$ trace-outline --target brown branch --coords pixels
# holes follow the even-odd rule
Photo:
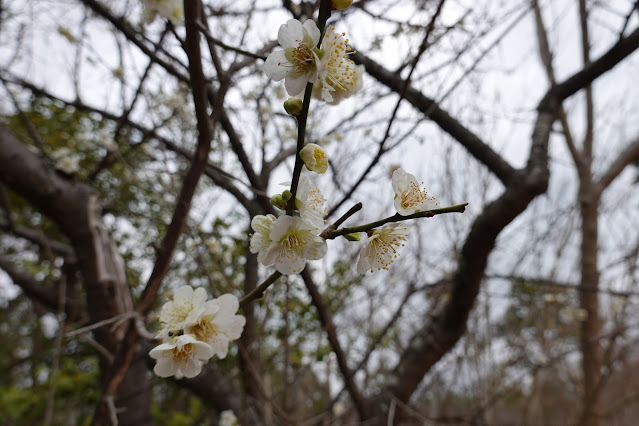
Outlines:
[[[595,183],[596,190],[599,196],[629,164],[639,161],[639,137],[638,137],[628,145],[623,152],[621,152],[605,172],[603,176]]]
[[[534,128],[528,163],[525,169],[508,178],[506,188],[500,197],[488,205],[475,221],[462,248],[460,261],[454,277],[450,300],[442,309],[434,314],[413,336],[407,349],[402,354],[393,374],[394,381],[386,390],[403,402],[407,402],[428,370],[456,344],[465,331],[467,318],[477,296],[489,256],[501,231],[519,215],[537,195],[546,191],[549,177],[548,160],[548,141],[559,106],[564,99],[580,90],[621,61],[639,47],[639,29],[629,37],[619,42],[597,60],[562,83],[551,88],[539,104],[538,115]],[[378,404],[376,412],[378,416],[388,409],[388,400]]]
[[[19,286],[28,298],[45,306],[49,310],[54,312],[58,305],[58,299],[54,288],[47,286],[45,282],[40,281],[23,269],[17,266],[5,255],[0,252],[0,268],[6,272],[12,280],[15,285]]]
[[[188,57],[191,86],[197,119],[198,143],[195,155],[183,183],[170,224],[159,248],[155,264],[150,277],[136,306],[136,311],[143,315],[147,314],[153,306],[163,279],[168,271],[173,254],[187,218],[195,191],[207,164],[212,132],[209,120],[216,123],[223,110],[224,87],[220,88],[213,105],[212,118],[207,111],[207,84],[202,68],[202,62],[197,25],[199,18],[199,4],[192,2],[186,2],[185,9],[186,27],[187,33],[185,49]],[[105,398],[114,395],[135,354],[138,335],[134,324],[130,323],[127,333],[114,360],[109,376],[103,387],[103,397],[96,408],[92,425],[104,425],[108,418],[108,412]]]
[[[510,165],[486,143],[450,115],[432,100],[411,86],[406,89],[405,99],[416,109],[424,114],[433,121],[443,130],[459,142],[477,159],[485,165],[505,184],[516,178],[516,170]],[[351,58],[357,63],[363,64],[366,68],[367,73],[392,90],[399,93],[403,90],[403,79],[386,69],[380,64],[360,53],[355,53]]]
[[[158,52],[152,50],[147,45],[140,34],[123,19],[114,15],[110,9],[97,0],[79,0],[83,3],[97,14],[107,20],[129,40],[154,62],[163,67],[167,72],[183,82],[188,83],[188,77],[183,72],[179,70],[172,64],[158,56]]]
[[[337,335],[336,329],[329,311],[318,289],[313,280],[308,266],[302,271],[301,276],[304,281],[313,303],[317,310],[320,321],[326,333],[334,353],[335,353],[338,365],[344,379],[346,387],[357,409],[359,415],[361,419],[367,418],[369,412],[364,398],[357,386],[354,380],[354,375],[348,366],[346,355],[342,348]]]
[[[347,192],[328,212],[327,217],[332,216],[346,201],[350,199],[356,190],[364,181],[373,169],[379,162],[384,154],[389,150],[386,145],[389,139],[391,130],[396,118],[401,104],[406,95],[407,90],[410,85],[412,76],[420,59],[430,45],[428,41],[433,30],[434,30],[437,19],[442,11],[445,0],[440,0],[436,10],[429,23],[417,53],[410,64],[411,66],[409,73],[406,79],[402,81],[401,91],[397,91],[399,97],[388,121],[385,132],[381,140],[378,144],[377,152],[363,172],[360,175],[356,182],[351,186]]]

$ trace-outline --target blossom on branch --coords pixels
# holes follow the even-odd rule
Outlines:
[[[408,229],[400,223],[387,223],[372,233],[367,240],[364,247],[361,252],[357,265],[357,272],[361,274],[369,270],[372,272],[376,269],[381,270],[383,269],[388,270],[388,268],[399,255],[398,249],[404,246],[408,235]]]
[[[52,155],[52,157],[55,161],[55,168],[65,173],[69,174],[73,174],[79,170],[79,163],[81,159],[80,155],[71,151],[70,149],[64,147],[55,151]]]
[[[228,346],[231,341],[236,340],[241,336],[246,320],[244,316],[235,314],[239,308],[239,302],[237,297],[231,294],[224,294],[218,298],[205,302],[201,308],[195,324],[185,328],[186,333],[194,336],[200,341],[207,343],[212,349],[215,355],[222,359],[226,358],[228,351]]]
[[[178,25],[182,24],[184,20],[183,1],[181,0],[142,0],[143,3],[152,20],[156,13],[162,17],[171,21],[174,25]]]
[[[301,272],[304,267],[307,260],[318,260],[325,256],[327,249],[326,241],[320,237],[317,229],[303,220],[299,217],[285,215],[280,217],[272,223],[270,235],[272,242],[263,259],[263,264],[268,265],[275,264],[276,269],[281,273],[285,275],[295,274]]]
[[[192,335],[181,335],[172,338],[170,342],[164,343],[156,347],[149,352],[150,356],[158,361],[154,368],[154,373],[161,377],[167,377],[174,376],[178,379],[184,377],[191,378],[197,376],[201,371],[203,364],[214,355],[213,349],[206,343],[196,340]]]
[[[326,204],[327,200],[323,195],[320,190],[306,175],[302,174],[299,180],[296,199],[300,203],[295,203],[299,210],[300,218],[311,227],[318,234],[321,232],[325,224],[324,217],[326,213]]]
[[[323,148],[316,144],[308,143],[300,150],[300,156],[304,163],[306,168],[311,171],[321,174],[325,173],[328,167],[328,159],[326,153]]]
[[[262,263],[267,250],[271,244],[270,231],[271,225],[276,219],[275,215],[269,214],[267,215],[256,215],[251,221],[251,228],[255,231],[250,240],[250,249],[251,253],[258,253],[257,260]]]
[[[200,287],[194,290],[191,286],[187,285],[178,288],[174,291],[172,299],[164,304],[160,313],[159,318],[163,328],[162,332],[167,337],[169,333],[182,330],[187,327],[195,324],[200,311],[207,298],[207,294],[205,289]]]
[[[159,335],[164,342],[150,351],[149,355],[158,361],[153,371],[161,377],[175,376],[179,378],[184,377],[191,378],[199,374],[204,363],[214,355],[222,359],[228,355],[228,343],[239,338],[243,330],[246,320],[243,316],[235,314],[239,308],[239,302],[236,296],[229,294],[224,294],[216,299],[208,300],[206,292],[203,288],[194,289],[187,285],[174,290],[173,298],[163,305],[159,317],[162,326]]]
[[[291,19],[278,30],[278,42],[284,49],[272,52],[267,58],[264,65],[264,71],[268,77],[276,81],[285,80],[285,87],[290,96],[297,96],[303,92],[307,83],[313,83],[317,80],[319,72],[319,51],[316,47],[320,38],[320,32],[313,20],[307,20],[303,25],[299,20]]]
[[[348,44],[348,39],[344,39],[345,32],[341,34],[335,32],[333,27],[329,27],[326,32],[320,48],[322,57],[320,64],[318,83],[314,86],[314,95],[331,104],[336,104],[360,90],[363,84],[362,76],[364,72],[364,66],[355,64],[349,57],[353,52]]]
[[[399,168],[393,172],[392,179],[392,186],[395,193],[394,200],[394,204],[399,214],[405,216],[424,211],[432,210],[438,208],[439,204],[433,196],[429,196],[426,191],[421,189],[420,185],[414,175],[406,172],[401,168]]]

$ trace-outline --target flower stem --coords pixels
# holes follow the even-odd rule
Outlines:
[[[297,117],[298,129],[297,143],[294,168],[290,191],[292,195],[291,199],[286,203],[286,215],[293,215],[295,208],[295,198],[302,169],[303,163],[299,154],[305,143],[306,127],[313,83],[308,83],[305,90],[302,110]],[[320,31],[321,36],[317,46],[319,48],[321,44],[324,33],[326,22],[331,14],[331,0],[321,0],[320,5],[317,26]]]
[[[406,216],[399,215],[398,213],[393,216],[388,217],[375,222],[363,225],[335,230],[327,232],[325,236],[326,239],[333,239],[339,236],[359,232],[366,232],[370,230],[381,226],[387,223],[396,222],[425,217],[432,217],[436,215],[448,213],[463,213],[468,203],[464,203],[448,207],[421,212]]]
[[[272,284],[282,275],[280,272],[276,271],[267,278],[264,282],[247,294],[239,301],[240,307],[243,307],[252,301],[261,298],[266,289]]]

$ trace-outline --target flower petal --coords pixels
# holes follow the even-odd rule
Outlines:
[[[286,77],[292,69],[290,63],[286,57],[284,50],[275,50],[268,56],[265,62],[263,70],[267,76],[275,81],[280,81]]]
[[[300,21],[293,19],[289,19],[287,23],[281,26],[278,31],[278,41],[280,45],[284,48],[296,47],[303,41],[304,37],[304,28]]]
[[[303,26],[306,30],[312,41],[312,47],[317,46],[319,42],[321,35],[321,34],[315,22],[314,21],[309,19],[304,22]]]
[[[295,96],[304,91],[307,83],[308,83],[307,76],[303,74],[296,76],[289,74],[286,78],[285,83],[285,87],[289,95]]]
[[[154,368],[154,373],[160,377],[166,378],[175,375],[178,369],[178,364],[174,363],[170,358],[160,358],[157,362]]]

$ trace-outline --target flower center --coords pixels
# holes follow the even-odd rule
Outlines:
[[[315,66],[315,56],[313,52],[311,47],[305,43],[300,43],[297,47],[293,48],[288,48],[285,53],[287,58],[294,68],[295,72],[303,74],[308,72],[310,68]]]
[[[288,234],[283,237],[280,241],[281,246],[287,251],[297,251],[306,244],[308,243],[308,232],[302,232],[298,230],[294,230]]]
[[[194,348],[191,343],[183,345],[181,349],[177,348],[172,349],[171,355],[173,362],[178,363],[182,362],[187,361],[191,358]]]
[[[392,232],[384,231],[379,233],[378,234],[378,238],[373,239],[370,243],[380,264],[382,265],[380,269],[388,270],[388,267],[399,255],[397,248],[404,246],[407,239],[403,234],[393,234]]]
[[[402,192],[401,197],[401,204],[403,208],[407,208],[419,205],[426,201],[434,200],[434,197],[429,197],[427,193],[420,188],[415,182],[410,182],[408,187]]]
[[[348,39],[344,40],[345,33],[339,34],[334,33],[333,28],[325,34],[329,58],[326,68],[326,82],[335,89],[346,91],[347,87],[355,84],[354,76],[355,78],[356,68],[354,62],[347,57],[352,53],[350,46],[347,47]]]
[[[167,305],[167,308],[163,310],[162,315],[162,319],[165,324],[169,326],[177,325],[186,320],[190,312],[193,310],[194,306],[192,302],[188,300],[183,300],[179,302],[174,300],[171,304]]]
[[[191,332],[195,335],[196,339],[202,341],[206,342],[212,340],[212,338],[218,334],[218,328],[213,322],[209,321],[201,322],[194,327]]]

